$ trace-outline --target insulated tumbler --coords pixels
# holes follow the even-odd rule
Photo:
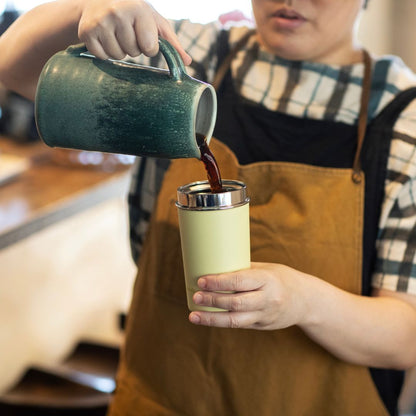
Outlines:
[[[210,311],[222,311],[222,309],[195,305],[192,299],[193,294],[199,290],[197,283],[198,278],[204,275],[235,271],[250,267],[249,201],[245,184],[238,181],[222,180],[223,192],[219,193],[212,193],[208,181],[195,182],[179,187],[177,191],[177,203],[183,260],[188,306],[191,311],[197,310]]]

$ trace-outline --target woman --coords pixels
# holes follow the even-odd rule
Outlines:
[[[403,369],[415,363],[415,301],[410,270],[405,271],[412,262],[412,162],[415,120],[412,114],[415,79],[399,60],[368,58],[355,39],[356,22],[363,5],[361,1],[293,1],[291,5],[277,1],[257,0],[252,3],[257,29],[256,35],[241,27],[222,33],[216,27],[177,22],[176,28],[181,43],[194,59],[191,66],[196,76],[215,83],[218,89],[218,118],[212,147],[224,177],[241,179],[248,184],[251,203],[252,268],[238,273],[202,277],[194,302],[228,309],[225,313],[191,312],[190,322],[211,328],[184,326],[185,306],[180,259],[175,213],[168,201],[175,199],[176,186],[204,177],[202,168],[196,161],[171,162],[162,184],[150,178],[163,176],[167,162],[142,160],[130,197],[134,246],[137,253],[144,238],[145,220],[151,202],[140,186],[159,194],[155,212],[140,259],[139,274],[129,319],[126,347],[120,371],[119,387],[113,409],[146,409],[151,414],[325,415],[342,414],[395,414],[402,373],[385,369]],[[234,47],[230,72],[219,68]],[[234,295],[214,293],[227,290],[238,291]],[[261,333],[244,329],[267,329]],[[226,73],[222,80],[215,76]]]
[[[133,251],[140,260],[114,402],[110,415],[381,415],[396,415],[403,370],[416,364],[416,314],[413,228],[416,222],[413,189],[416,165],[415,77],[399,59],[370,57],[356,41],[356,27],[364,0],[252,0],[257,31],[237,27],[225,32],[215,25],[197,25],[184,21],[174,23],[178,40],[165,20],[144,1],[97,1],[81,2],[56,1],[23,17],[0,41],[0,49],[15,71],[0,67],[0,75],[7,85],[33,98],[35,78],[43,60],[33,54],[34,50],[45,58],[60,45],[74,41],[76,32],[92,53],[101,58],[145,55],[155,56],[158,35],[168,38],[179,50],[186,64],[191,64],[193,75],[214,83],[218,92],[218,118],[211,146],[224,177],[245,181],[251,196],[252,268],[238,272],[200,278],[195,303],[225,308],[223,313],[191,312],[188,323],[176,212],[173,204],[178,186],[204,177],[203,168],[198,161],[139,160],[130,195]],[[26,87],[21,87],[23,55],[38,62]]]

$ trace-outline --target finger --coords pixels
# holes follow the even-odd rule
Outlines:
[[[236,272],[204,276],[198,279],[198,287],[206,291],[229,291],[240,292],[258,290],[263,286],[264,282],[252,269],[247,269]]]
[[[107,32],[99,36],[98,35],[98,40],[101,44],[104,51],[110,58],[122,60],[127,54],[122,50],[116,37],[114,32]]]
[[[104,60],[109,58],[109,57],[104,50],[101,44],[97,39],[91,38],[87,40],[85,40],[85,44],[89,52],[98,58]]]
[[[142,53],[138,45],[136,38],[136,34],[133,25],[119,25],[116,30],[116,37],[119,44],[121,48],[125,53],[125,55],[128,55],[132,57],[137,57]]]
[[[141,10],[140,14],[135,20],[134,25],[134,29],[136,36],[136,42],[141,52],[147,56],[151,57],[156,55],[159,49],[158,38],[158,29],[152,10],[146,8]]]
[[[176,34],[167,20],[161,16],[157,14],[155,18],[160,36],[169,41],[172,45],[179,53],[185,65],[191,65],[192,59],[189,54],[185,51],[180,43],[178,38]]]
[[[228,294],[212,292],[196,292],[193,297],[193,300],[196,305],[215,307],[235,312],[243,312],[260,310],[264,301],[263,297],[259,295],[259,292],[255,291],[256,292],[249,291],[251,292],[243,292]]]
[[[240,312],[208,312],[194,311],[189,315],[189,319],[191,323],[198,325],[202,325],[206,326],[224,328],[253,328],[257,327],[257,321],[255,313],[249,312],[242,313]]]

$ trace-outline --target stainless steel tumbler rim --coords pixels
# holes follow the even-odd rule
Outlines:
[[[224,192],[218,193],[212,193],[208,181],[199,181],[181,186],[177,189],[177,200],[176,204],[178,208],[189,210],[214,210],[234,208],[249,203],[249,199],[247,196],[246,186],[243,182],[234,180],[222,180],[222,184]]]

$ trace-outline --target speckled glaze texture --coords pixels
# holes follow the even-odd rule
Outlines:
[[[215,91],[212,86],[197,80],[187,75],[182,60],[176,51],[167,41],[160,39],[160,49],[167,62],[169,70],[165,70],[118,61],[102,60],[88,54],[83,45],[76,45],[54,55],[43,68],[37,88],[35,107],[36,124],[41,138],[48,146],[165,158],[201,158],[195,135],[197,133],[204,134],[209,142],[215,124],[217,107]]]

